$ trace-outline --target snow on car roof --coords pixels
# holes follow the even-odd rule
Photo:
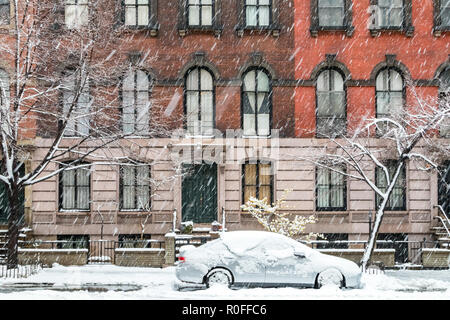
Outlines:
[[[223,242],[230,250],[236,254],[242,254],[251,250],[255,248],[259,245],[266,241],[270,240],[277,241],[282,241],[288,244],[293,247],[300,248],[306,250],[310,249],[294,240],[282,235],[276,233],[263,231],[251,231],[235,231],[223,233],[221,234],[221,238]]]

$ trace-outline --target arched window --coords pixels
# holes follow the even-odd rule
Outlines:
[[[150,93],[150,79],[146,72],[139,70],[132,70],[124,77],[122,87],[122,122],[123,132],[127,134],[144,134],[149,132],[149,117],[150,101],[149,97]]]
[[[242,123],[244,135],[251,135],[266,136],[270,135],[271,123],[272,100],[271,83],[270,78],[267,72],[263,69],[258,68],[246,72],[243,79],[242,98],[242,110],[243,116]]]
[[[214,80],[213,76],[210,71],[202,67],[196,67],[189,70],[186,76],[185,83],[185,102],[186,124],[187,130],[190,135],[212,135],[215,124],[214,117],[214,105],[215,101]]]
[[[439,99],[441,104],[446,104],[450,103],[450,67],[448,67],[440,74],[439,81]],[[440,133],[442,137],[450,137],[450,120],[446,119],[441,123]]]
[[[317,79],[316,89],[317,99],[317,135],[329,137],[334,135],[345,134],[346,128],[346,98],[344,78],[339,71],[332,69],[324,69],[319,75]]]
[[[89,90],[89,81],[85,75],[79,70],[67,69],[63,75],[62,87],[63,109],[64,118],[67,119],[67,124],[64,133],[65,136],[83,136],[88,135],[90,131],[89,126],[89,116],[91,100]]]
[[[392,68],[385,68],[379,72],[376,78],[376,114],[377,118],[389,118],[394,117],[402,112],[404,101],[404,81],[402,76],[399,72]],[[384,125],[379,125],[379,133],[385,132]]]
[[[246,26],[249,27],[258,27],[269,26],[271,22],[272,0],[245,0],[245,4]]]

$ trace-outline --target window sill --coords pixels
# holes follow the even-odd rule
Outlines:
[[[242,36],[247,35],[262,34],[266,34],[271,35],[276,38],[278,38],[281,32],[281,26],[277,25],[270,25],[268,26],[238,26],[236,29],[237,35],[240,37],[244,37]]]
[[[90,209],[86,210],[76,209],[60,209],[58,212],[59,215],[89,215],[90,213]]]
[[[444,32],[444,34],[450,32],[450,26],[435,26],[433,29],[433,35],[436,37],[441,37]]]
[[[245,139],[271,139],[271,135],[264,136],[252,135],[243,135],[242,138]]]
[[[370,29],[369,30],[372,37],[377,37],[381,35],[383,33],[403,33],[408,37],[412,37],[414,34],[414,28],[413,26],[410,26],[406,27],[382,27]]]
[[[120,31],[125,32],[123,33],[142,32],[148,32],[151,37],[157,37],[158,35],[159,29],[159,25],[142,26],[128,25],[122,25],[120,29]]]
[[[354,26],[344,26],[332,27],[328,27],[318,26],[320,27],[316,27],[310,28],[310,33],[313,38],[318,37],[320,31],[321,32],[328,32],[326,33],[333,32],[344,32],[348,37],[352,37],[354,33],[355,29]]]
[[[120,215],[136,215],[147,214],[151,214],[151,211],[147,211],[139,209],[119,209],[121,210],[117,213]]]
[[[334,214],[343,215],[348,215],[349,213],[349,211],[347,211],[344,209],[335,209],[337,210],[329,209],[318,209],[316,208],[315,210],[316,214],[323,214],[330,215]]]
[[[180,37],[184,37],[188,35],[189,34],[196,34],[203,33],[214,34],[215,37],[220,37],[223,31],[223,27],[214,25],[210,26],[191,26],[185,25],[187,26],[179,27],[178,32]]]

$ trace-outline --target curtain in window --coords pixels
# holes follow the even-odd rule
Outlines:
[[[317,81],[317,125],[318,135],[330,136],[337,134],[341,134],[345,132],[346,126],[345,94],[344,87],[344,80],[342,76],[337,70],[328,69],[321,72]]]
[[[376,109],[378,118],[386,118],[398,116],[402,112],[403,106],[403,89],[404,85],[402,76],[396,70],[387,68],[381,71],[376,78]],[[379,133],[387,132],[388,128],[388,124],[380,124]]]
[[[65,11],[65,22],[66,26],[70,29],[79,27],[87,25],[89,17],[88,12],[88,0],[66,0]]]
[[[243,82],[243,130],[245,135],[253,135],[266,136],[270,135],[270,125],[271,103],[270,99],[271,93],[270,84],[270,80],[265,71],[260,69],[256,70],[251,70],[245,74]]]
[[[270,163],[261,163],[259,162],[254,164],[250,163],[245,164],[243,169],[244,173],[244,203],[246,203],[249,199],[251,197],[262,199],[266,198],[268,203],[271,204],[272,202],[272,169]]]
[[[122,203],[121,208],[127,210],[140,210],[144,209],[148,210],[150,202],[150,170],[149,166],[142,165],[144,166],[124,166],[121,168],[122,190]]]
[[[328,27],[339,27],[344,26],[345,4],[344,0],[319,0],[318,2],[319,22],[319,26]]]
[[[378,0],[378,22],[380,27],[401,27],[403,23],[403,0]]]
[[[271,0],[246,0],[245,3],[246,25],[249,26],[270,26],[271,8]]]
[[[327,168],[318,167],[316,170],[317,179],[316,184],[316,205],[318,210],[345,210],[346,206],[345,197],[346,184],[345,183],[345,177],[344,175],[334,171]],[[338,171],[345,172],[344,168],[338,167],[334,168]]]
[[[441,20],[441,25],[449,27],[450,25],[450,0],[441,0],[440,16]]]
[[[150,19],[150,0],[125,0],[124,4],[125,8],[125,25],[130,26],[148,26]]]
[[[403,167],[401,172],[389,198],[386,206],[386,210],[404,210],[406,206],[406,192],[405,188],[406,182],[406,171],[404,167]],[[382,168],[378,167],[376,169],[376,178],[377,186],[381,191],[386,192],[388,187],[386,176]],[[385,165],[387,166],[390,180],[392,180],[395,173],[396,168],[394,163],[389,163]],[[377,196],[377,206],[379,206],[382,200],[381,197]]]
[[[63,171],[61,175],[61,209],[68,210],[88,210],[90,207],[90,170],[83,168],[78,168],[78,169]]]
[[[212,135],[214,126],[214,91],[213,78],[210,72],[203,68],[195,68],[190,70],[186,78],[186,106],[187,128],[189,134],[194,135]]]
[[[190,26],[211,26],[213,23],[213,10],[214,0],[188,0],[188,22]]]
[[[78,77],[78,72],[70,71],[66,72],[62,85],[63,89],[63,112],[65,117],[69,119],[66,126],[64,134],[66,136],[81,136],[88,135],[90,130],[89,125],[89,113],[90,105],[89,82],[83,75]]]
[[[130,71],[123,81],[122,100],[123,98],[123,107],[122,111],[123,115],[123,129],[124,133],[133,134],[131,133],[142,134],[148,133],[149,128],[149,112],[150,106],[149,93],[150,87],[148,75],[143,70]]]

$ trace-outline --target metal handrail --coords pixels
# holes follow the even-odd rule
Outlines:
[[[438,205],[434,207],[436,207],[442,212],[443,216],[446,220],[445,220],[440,216],[439,215],[434,217],[436,219],[440,220],[441,223],[444,227],[446,231],[448,236],[450,237],[450,232],[448,228],[447,229],[446,221],[449,226],[450,226],[450,221],[447,216],[441,205]]]

